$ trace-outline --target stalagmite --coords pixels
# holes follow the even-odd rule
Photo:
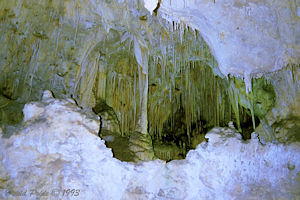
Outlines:
[[[154,15],[152,10],[158,6],[157,1],[123,0],[116,1],[88,0],[50,1],[44,4],[39,0],[26,1],[20,0],[11,1],[3,0],[0,4],[0,39],[3,47],[0,51],[0,65],[3,72],[0,77],[0,95],[11,100],[23,103],[41,98],[43,89],[49,89],[59,98],[74,98],[79,105],[88,110],[100,101],[108,107],[122,130],[117,132],[129,138],[134,131],[151,135],[151,139],[156,138],[176,141],[181,148],[185,144],[189,148],[186,138],[191,141],[199,128],[203,134],[215,126],[225,126],[232,120],[242,134],[246,128],[250,133],[257,127],[264,126],[268,133],[259,133],[262,137],[269,134],[274,139],[277,131],[284,135],[285,130],[278,131],[277,124],[286,124],[298,117],[298,104],[292,102],[298,100],[298,83],[299,53],[297,39],[299,22],[297,12],[299,7],[295,2],[275,0],[271,2],[201,1],[159,1],[161,5]],[[286,68],[287,72],[277,72],[283,76],[284,81],[273,74],[268,83],[259,77],[268,77],[267,73],[280,69],[290,63],[293,68]],[[252,120],[253,128],[247,126]],[[176,126],[181,126],[182,130],[176,130]],[[1,112],[6,112],[6,106]],[[265,124],[260,126],[260,120]],[[282,141],[284,136],[278,136]],[[146,9],[142,6],[144,1]],[[284,86],[279,86],[282,81]]]

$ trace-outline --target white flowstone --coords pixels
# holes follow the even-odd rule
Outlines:
[[[224,75],[230,74],[242,77],[246,74],[249,75],[256,75],[262,73],[275,71],[284,67],[289,63],[300,63],[300,45],[299,41],[300,33],[300,27],[299,12],[300,2],[291,0],[267,0],[263,1],[253,0],[246,1],[236,0],[176,0],[166,1],[161,2],[159,10],[163,17],[170,21],[174,21],[177,23],[184,23],[199,31],[206,41],[219,64],[219,68]]]
[[[65,100],[51,98],[46,101],[36,102],[25,105],[24,116],[29,116],[28,113],[40,113],[31,118],[9,138],[0,137],[0,193],[1,199],[98,199],[192,199],[221,199],[297,199],[300,195],[299,191],[300,153],[299,143],[284,146],[272,144],[261,145],[256,137],[246,142],[242,141],[240,136],[234,128],[214,128],[207,134],[208,142],[201,143],[196,149],[189,152],[185,160],[172,161],[168,163],[158,160],[148,162],[134,163],[122,162],[114,158],[110,149],[106,148],[104,141],[97,136],[99,124],[95,117],[91,117],[73,104]],[[40,112],[41,107],[44,111]]]
[[[144,0],[144,5],[147,10],[149,10],[149,11],[151,14],[151,16],[154,10],[157,6],[158,2],[158,0]]]
[[[43,93],[42,99],[45,101],[45,100],[53,98],[53,95],[51,91],[47,90],[46,89]]]
[[[41,114],[45,111],[44,107],[40,106],[42,105],[36,104],[28,103],[30,104],[26,104],[23,109],[24,118],[23,119],[24,122],[31,120],[34,120],[40,117]]]

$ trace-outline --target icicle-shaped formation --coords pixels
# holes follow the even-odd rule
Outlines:
[[[238,92],[237,88],[236,88],[234,83],[233,80],[230,80],[228,91],[228,93],[235,116],[236,117],[237,127],[240,132],[242,132],[240,122],[239,107]]]
[[[197,32],[187,27],[183,27],[173,22],[168,30],[172,40],[163,40],[160,46],[164,46],[165,52],[169,52],[171,56],[169,60],[164,61],[160,60],[153,66],[157,72],[162,72],[156,74],[152,72],[150,79],[156,80],[153,88],[160,88],[152,91],[150,86],[149,101],[150,106],[149,113],[149,117],[150,127],[153,127],[153,134],[160,137],[164,134],[160,132],[164,124],[160,123],[170,117],[170,123],[174,125],[172,117],[176,111],[182,107],[185,112],[185,121],[188,138],[192,136],[194,129],[193,122],[198,127],[196,132],[201,133],[201,128],[198,124],[199,122],[204,123],[208,126],[217,126],[221,125],[225,126],[232,119],[231,106],[227,92],[228,82],[214,76],[211,69],[216,67],[216,63],[207,46]],[[159,68],[167,62],[167,68]],[[235,105],[234,110],[238,111],[239,107]],[[166,93],[169,98],[164,98]],[[159,74],[166,74],[165,77]]]
[[[149,16],[143,9],[139,0],[109,1],[90,1],[89,9],[91,9],[90,15],[86,15],[86,11],[76,2],[51,1],[46,5],[36,4],[37,0],[27,1],[26,7],[31,8],[36,12],[21,12],[19,17],[32,24],[16,24],[14,19],[10,17],[19,13],[14,10],[17,6],[6,8],[7,4],[0,1],[2,11],[0,31],[0,41],[3,46],[0,62],[5,75],[0,77],[1,92],[5,92],[14,97],[19,95],[24,100],[29,100],[34,95],[38,98],[40,90],[51,89],[56,94],[73,95],[82,106],[91,107],[98,99],[105,100],[107,104],[113,108],[120,122],[122,133],[129,134],[136,126],[141,107],[142,91],[138,65],[144,65],[143,70],[149,73],[148,111],[149,129],[154,136],[162,137],[164,123],[170,121],[171,125],[175,124],[174,114],[180,109],[184,109],[184,117],[186,133],[189,138],[193,136],[195,124],[198,128],[196,132],[201,132],[199,123],[211,126],[227,125],[228,121],[232,120],[232,113],[235,113],[235,119],[238,125],[245,112],[241,108],[241,88],[237,88],[233,83],[214,76],[218,72],[217,63],[211,53],[209,48],[199,33],[179,21],[165,21],[159,16]],[[253,121],[255,112],[254,101],[255,92],[251,90],[251,77],[247,75],[245,80],[248,99],[243,107],[250,109]],[[39,22],[30,19],[37,13],[40,17]],[[148,65],[143,64],[147,56]]]
[[[248,108],[250,109],[252,121],[254,131],[256,127],[255,121],[254,110],[253,106],[254,108],[254,102],[253,102],[254,100],[252,88],[252,79],[250,75],[246,73],[244,73],[244,80],[246,92],[247,97],[248,101],[248,106],[249,104]]]

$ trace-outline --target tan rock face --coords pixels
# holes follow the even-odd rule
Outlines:
[[[30,1],[18,0],[13,1],[3,0],[0,4],[0,41],[3,46],[0,50],[0,94],[23,103],[41,98],[43,89],[51,89],[58,97],[71,97],[77,100],[78,104],[85,107],[94,107],[98,99],[104,99],[115,111],[120,121],[121,133],[133,131],[138,121],[138,114],[147,107],[141,105],[141,85],[143,81],[139,80],[139,66],[149,61],[149,103],[149,125],[154,130],[161,131],[163,122],[170,116],[171,105],[177,105],[179,94],[186,97],[188,116],[195,116],[200,104],[193,100],[202,93],[197,86],[198,73],[191,79],[192,70],[188,71],[190,66],[211,66],[215,74],[224,75],[231,74],[244,78],[247,93],[251,87],[251,76],[280,69],[288,63],[299,63],[299,2],[290,0],[285,1],[277,0],[254,1],[222,0],[161,1],[157,16],[151,15],[143,6],[142,2],[135,0],[104,1],[100,0],[82,0],[50,1],[34,0]],[[290,101],[289,95],[296,91],[283,93],[277,92],[277,96],[285,96],[293,109],[287,109],[279,106],[273,111],[274,115],[288,116],[291,110],[297,116],[298,104]],[[156,2],[145,1],[148,9],[152,12]],[[1,114],[1,119],[7,120],[7,115]],[[200,39],[201,34],[210,48]],[[161,16],[172,22],[166,23]],[[203,108],[201,113],[209,113]],[[207,91],[213,88],[203,87]],[[0,110],[3,111],[2,105],[0,101]],[[194,31],[186,25],[198,30]],[[147,123],[143,123],[144,131]],[[270,105],[266,105],[263,111]]]

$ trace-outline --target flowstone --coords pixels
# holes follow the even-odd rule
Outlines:
[[[51,200],[80,198],[81,199],[110,199],[114,200],[123,199],[205,199],[212,200],[235,199],[299,199],[300,149],[299,141],[286,145],[269,143],[262,146],[254,132],[251,140],[245,141],[241,140],[241,136],[233,126],[213,129],[206,135],[208,142],[205,141],[189,152],[185,160],[167,162],[161,160],[133,163],[122,162],[114,158],[111,151],[97,135],[99,130],[99,118],[91,112],[79,108],[72,99],[66,100],[54,99],[48,91],[41,102],[32,102],[25,105],[23,127],[17,127],[12,135],[8,138],[0,137],[0,199],[26,199],[30,200],[47,198]],[[72,189],[73,193],[67,191]],[[1,128],[0,134],[3,135]]]
[[[40,100],[44,89],[53,90],[58,98],[73,97],[81,107],[90,108],[95,106],[98,100],[103,99],[113,108],[119,121],[118,126],[114,121],[109,127],[120,126],[112,130],[125,134],[135,131],[141,114],[148,110],[148,123],[150,136],[161,137],[164,123],[180,106],[184,107],[186,115],[187,137],[191,137],[191,124],[200,118],[215,126],[224,126],[230,121],[236,121],[238,129],[242,131],[238,121],[242,116],[241,105],[250,110],[252,116],[262,117],[272,106],[273,95],[271,90],[265,88],[259,91],[253,101],[254,106],[248,106],[249,102],[236,100],[256,87],[251,87],[251,78],[263,76],[267,72],[275,71],[291,63],[299,63],[299,43],[297,39],[299,34],[299,2],[275,0],[241,2],[230,0],[206,1],[207,0],[191,1],[176,0],[168,1],[151,1],[129,0],[115,1],[93,0],[76,0],[54,1],[33,0],[29,1],[19,0],[12,1],[2,0],[0,4],[0,41],[3,46],[0,50],[0,93],[23,104],[33,100]],[[244,79],[246,89],[228,100],[228,92],[220,77],[224,78],[229,74]],[[266,127],[259,129],[262,136],[271,141],[276,137],[267,133],[273,123],[266,118],[263,122]],[[289,96],[298,90],[285,93],[276,92],[276,97]],[[144,120],[141,132],[146,132],[146,120]],[[109,115],[104,114],[104,120],[111,120]],[[1,114],[1,118],[9,118],[7,114]],[[19,116],[8,120],[20,119]],[[257,87],[265,87],[259,83]],[[236,115],[233,120],[232,111]],[[280,110],[286,110],[283,105]],[[148,106],[144,101],[148,99]],[[295,103],[285,99],[291,104]],[[251,119],[255,123],[255,117]]]

